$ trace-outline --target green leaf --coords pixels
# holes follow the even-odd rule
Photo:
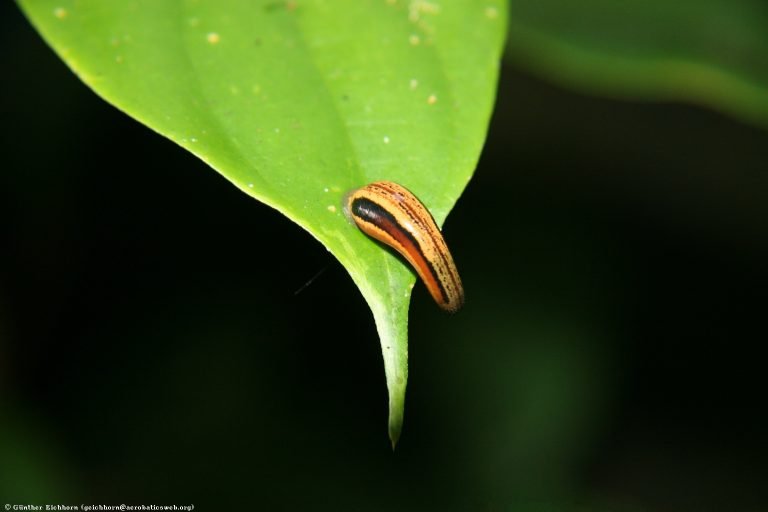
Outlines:
[[[547,77],[591,92],[637,98],[682,100],[703,104],[757,124],[768,126],[768,11],[764,0],[685,0],[673,2],[662,0],[630,0],[619,2],[607,0],[586,0],[579,2],[564,0],[510,0],[509,56],[518,63]]]
[[[358,231],[344,217],[341,203],[346,192],[380,178],[402,183],[420,197],[441,225],[467,183],[479,158],[493,101],[506,20],[503,0],[453,0],[449,2],[406,0],[190,0],[184,1],[20,0],[21,7],[44,38],[81,79],[108,102],[197,155],[246,193],[278,210],[313,234],[346,268],[372,309],[381,342],[390,401],[389,434],[394,445],[401,430],[407,374],[407,312],[414,275],[398,259]]]

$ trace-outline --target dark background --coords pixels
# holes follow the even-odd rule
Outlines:
[[[386,435],[386,389],[379,346],[371,314],[346,272],[312,237],[273,210],[247,197],[200,161],[98,99],[54,56],[10,2],[0,6],[1,135],[0,212],[0,499],[4,503],[195,504],[197,510],[219,510],[238,503],[257,510],[597,510],[638,511],[767,510],[768,494],[765,358],[768,263],[768,133],[705,109],[685,105],[614,101],[580,95],[538,80],[508,62],[503,68],[496,111],[476,175],[445,226],[468,293],[467,308],[454,318],[440,313],[419,284],[410,311],[410,377],[403,438],[393,454]],[[321,269],[326,270],[298,295],[293,293]]]

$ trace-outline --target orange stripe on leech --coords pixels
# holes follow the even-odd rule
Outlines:
[[[368,226],[366,232],[372,236],[390,245],[407,259],[415,269],[427,288],[430,294],[436,302],[443,304],[449,303],[448,291],[443,289],[438,279],[428,261],[423,255],[419,247],[416,246],[398,226],[392,224],[383,218],[380,226],[375,226],[375,230]],[[390,240],[382,240],[382,233]],[[379,233],[372,232],[379,231]]]
[[[459,281],[458,274],[449,250],[430,212],[424,208],[412,194],[409,194],[413,201],[404,201],[397,204],[414,222],[419,224],[419,232],[424,233],[428,236],[431,243],[431,251],[442,263],[441,268],[443,272],[450,281],[453,289],[451,295],[456,295],[456,299],[461,303],[461,291],[462,287]],[[446,289],[446,303],[449,302],[448,296],[448,292]],[[435,268],[435,272],[439,271]]]

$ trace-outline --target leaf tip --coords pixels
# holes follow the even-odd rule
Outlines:
[[[389,440],[390,438],[393,453],[400,438],[402,428],[403,418],[402,413],[402,409],[399,411],[390,411],[390,418],[388,428]]]
[[[394,429],[390,428],[389,432],[389,436],[391,443],[392,451],[394,452],[395,450],[400,437],[401,431],[400,427],[398,425],[398,428]]]

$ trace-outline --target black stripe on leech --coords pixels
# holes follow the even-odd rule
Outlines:
[[[440,291],[444,303],[449,303],[449,298],[441,280],[437,274],[434,267],[430,261],[424,257],[423,251],[419,243],[409,231],[405,230],[387,210],[375,202],[367,198],[355,198],[351,204],[351,210],[353,214],[376,226],[389,225],[404,235],[416,248],[422,259],[426,264],[430,272]]]

